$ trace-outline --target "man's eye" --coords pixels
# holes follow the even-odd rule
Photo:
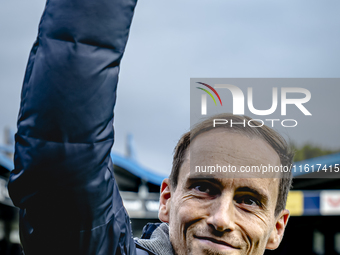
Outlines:
[[[212,185],[208,183],[199,183],[194,185],[193,184],[193,188],[197,191],[201,192],[202,193],[206,193],[210,195],[216,195],[218,191],[217,188]]]
[[[244,204],[254,206],[260,206],[261,204],[257,199],[251,196],[243,196],[238,198],[237,197],[236,202],[240,204]]]
[[[195,185],[195,189],[201,192],[208,193],[210,192],[210,187],[209,189],[208,185],[201,184],[196,186]]]

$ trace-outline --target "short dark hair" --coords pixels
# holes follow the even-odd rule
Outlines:
[[[210,130],[214,129],[213,124],[213,119],[225,119],[234,122],[248,122],[252,118],[242,115],[235,115],[228,113],[225,113],[213,116],[206,119],[196,125],[188,132],[182,135],[177,144],[174,150],[172,169],[169,177],[171,186],[176,189],[178,182],[179,171],[186,157],[186,152],[192,140],[199,135]],[[293,159],[294,154],[291,148],[280,134],[262,123],[252,120],[251,123],[252,126],[257,126],[256,128],[245,125],[235,125],[231,126],[227,125],[220,125],[215,128],[224,128],[231,132],[234,132],[252,137],[256,137],[265,141],[276,151],[280,158],[280,162],[283,167],[287,166],[290,170]],[[292,183],[292,175],[291,170],[286,172],[282,172],[279,185],[278,196],[275,211],[276,216],[284,209],[285,209],[287,197]]]

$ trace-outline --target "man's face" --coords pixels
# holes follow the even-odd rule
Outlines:
[[[223,254],[263,254],[265,249],[275,249],[280,243],[289,214],[287,210],[282,211],[278,216],[274,215],[278,194],[279,178],[235,178],[216,178],[195,178],[195,174],[190,174],[190,158],[188,150],[186,159],[181,167],[176,190],[171,187],[168,180],[163,181],[160,202],[161,206],[159,216],[162,221],[170,223],[170,240],[177,255]],[[251,139],[243,135],[215,130],[203,133],[194,139],[190,146],[191,160],[196,165],[234,165],[238,170],[241,166],[280,165],[280,160],[277,154],[266,142],[255,138]]]

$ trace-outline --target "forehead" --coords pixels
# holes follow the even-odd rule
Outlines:
[[[194,139],[188,149],[187,158],[190,157],[191,163],[223,163],[224,165],[228,164],[238,166],[272,165],[280,165],[280,159],[278,155],[272,147],[267,142],[262,139],[254,137],[249,137],[245,135],[224,130],[225,129],[219,129],[211,130],[201,134]]]
[[[179,182],[188,180],[190,178],[213,178],[222,185],[232,187],[236,189],[240,187],[248,187],[259,190],[272,195],[276,197],[278,187],[279,179],[273,177],[278,177],[276,173],[269,175],[264,175],[261,173],[234,173],[228,172],[227,174],[223,173],[199,173],[194,171],[195,167],[214,166],[233,166],[238,170],[245,167],[280,166],[280,158],[273,148],[264,140],[257,138],[251,138],[245,135],[233,132],[229,132],[222,129],[216,129],[201,134],[193,140],[187,152],[185,160],[181,168],[179,176]]]

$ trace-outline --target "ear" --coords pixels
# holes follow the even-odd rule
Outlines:
[[[169,223],[170,202],[171,196],[170,186],[170,182],[168,178],[164,179],[161,185],[160,202],[160,204],[158,216],[161,221],[167,223]]]
[[[273,230],[272,231],[268,240],[267,243],[266,249],[274,250],[275,249],[278,247],[283,237],[284,231],[287,224],[290,213],[287,209],[283,209],[285,210],[282,210],[278,217],[276,219],[276,223]]]

